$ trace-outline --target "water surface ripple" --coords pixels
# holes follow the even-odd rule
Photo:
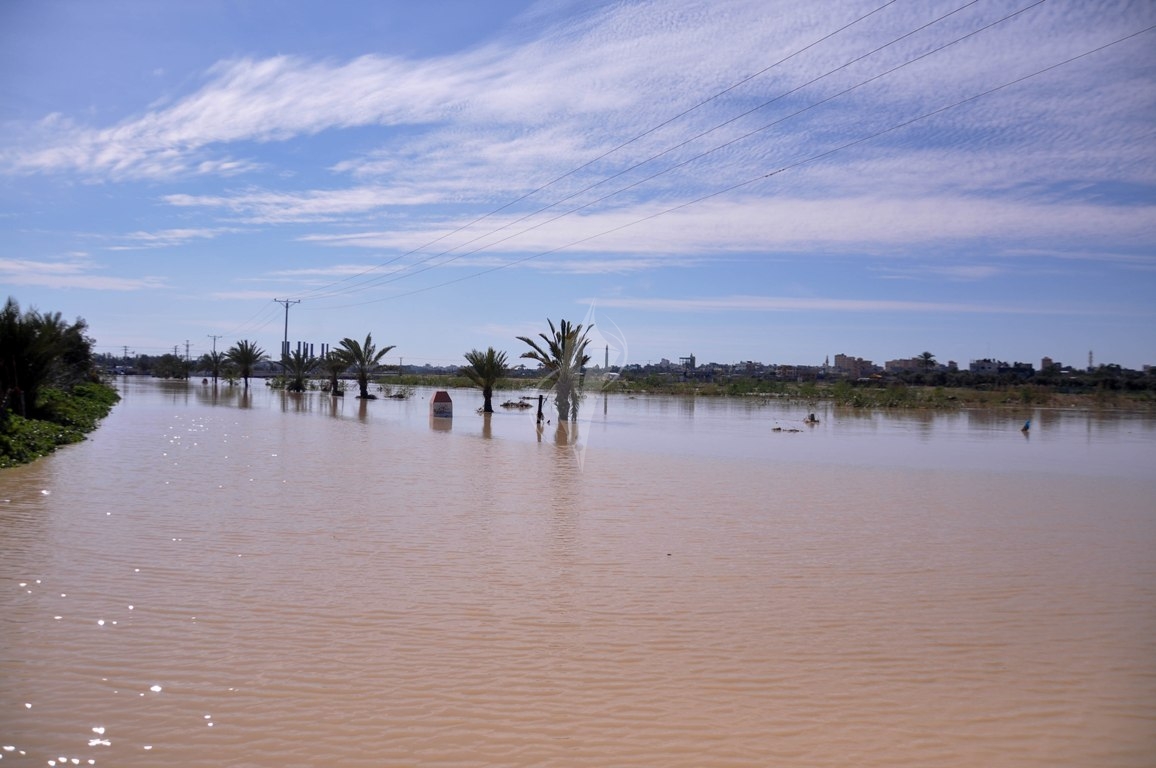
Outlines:
[[[801,427],[803,411],[765,402],[588,397],[577,428],[535,430],[532,412],[477,416],[478,395],[454,391],[457,414],[451,423],[430,422],[427,390],[407,401],[335,402],[317,392],[299,396],[126,379],[123,401],[88,442],[0,476],[0,762],[13,765],[200,766],[1156,766],[1156,428],[1144,417],[1037,412],[1031,437],[1019,435],[1020,414],[863,415],[822,409],[818,427]]]

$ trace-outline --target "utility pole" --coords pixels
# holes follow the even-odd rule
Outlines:
[[[290,306],[294,304],[300,303],[301,300],[279,299],[274,298],[273,301],[284,305],[285,311],[284,335],[282,347],[282,358],[286,357],[289,353],[288,340],[288,311]]]
[[[207,336],[213,340],[213,345],[212,350],[215,356],[216,350],[216,343],[217,339],[222,338],[222,335],[216,335],[208,334]]]

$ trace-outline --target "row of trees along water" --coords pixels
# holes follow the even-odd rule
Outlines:
[[[22,311],[15,299],[9,298],[0,312],[0,468],[23,463],[50,452],[60,445],[79,441],[104,417],[119,398],[114,389],[101,382],[94,363],[93,340],[87,336],[87,326],[83,318],[69,323],[58,313],[41,312],[34,309]]]
[[[347,337],[322,356],[314,356],[304,349],[293,350],[281,356],[279,375],[274,384],[296,392],[306,391],[311,380],[321,374],[326,381],[323,390],[335,396],[344,396],[343,376],[351,375],[356,380],[360,398],[373,398],[370,389],[371,378],[383,368],[383,360],[395,345],[377,346],[369,332],[363,341]],[[589,328],[563,319],[556,325],[548,319],[549,333],[540,333],[537,338],[516,337],[530,348],[520,357],[537,362],[542,372],[540,384],[553,388],[560,421],[577,417],[579,405],[579,379],[590,358],[587,353]],[[169,378],[188,378],[193,371],[204,372],[216,383],[222,378],[239,379],[247,389],[255,371],[272,358],[252,340],[241,340],[226,350],[207,353],[195,362],[183,360],[174,354],[161,357],[146,372]],[[483,392],[483,413],[493,413],[492,394],[499,381],[511,371],[507,354],[490,347],[483,351],[475,349],[464,354],[466,363],[458,373]]]

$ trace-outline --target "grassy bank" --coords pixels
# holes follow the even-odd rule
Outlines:
[[[25,418],[11,411],[0,414],[0,469],[27,463],[53,452],[60,446],[82,441],[88,433],[93,431],[119,400],[119,396],[114,388],[102,383],[80,383],[68,390],[45,388],[39,392],[34,411],[37,418]]]
[[[746,379],[723,382],[686,381],[663,381],[653,377],[642,379],[618,379],[604,386],[599,382],[587,381],[584,390],[588,394],[595,392],[711,397],[761,397],[802,404],[828,403],[845,407],[869,409],[930,409],[1043,407],[1135,410],[1156,412],[1156,392],[1149,389],[1135,390],[1089,387],[1075,388],[1028,383],[1001,385],[983,384],[972,387],[927,386],[893,382],[854,383],[846,380],[823,382],[786,382]],[[386,386],[424,386],[450,389],[472,387],[465,377],[447,375],[387,377],[379,380]],[[509,378],[499,381],[495,391],[533,389],[539,380],[530,378]]]
[[[1044,407],[1140,410],[1156,412],[1156,393],[1149,390],[1132,391],[1103,389],[1076,391],[1029,384],[1000,386],[960,387],[922,386],[899,383],[856,385],[847,381],[791,383],[743,380],[724,383],[676,382],[651,386],[643,382],[613,382],[608,390],[614,392],[708,396],[758,396],[805,404],[829,403],[845,407],[871,409],[928,409]]]

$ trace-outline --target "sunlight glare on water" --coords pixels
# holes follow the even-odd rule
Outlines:
[[[455,418],[431,421],[426,389],[407,400],[334,400],[324,395],[122,379],[123,401],[90,440],[29,466],[0,472],[0,760],[3,764],[141,766],[487,765],[528,766],[1152,766],[1156,747],[1156,425],[1150,417],[1037,411],[1030,438],[1019,434],[1020,413],[869,414],[821,409],[812,428],[800,409],[762,401],[590,396],[577,426],[535,428],[533,410],[478,416],[479,394],[454,390]]]

